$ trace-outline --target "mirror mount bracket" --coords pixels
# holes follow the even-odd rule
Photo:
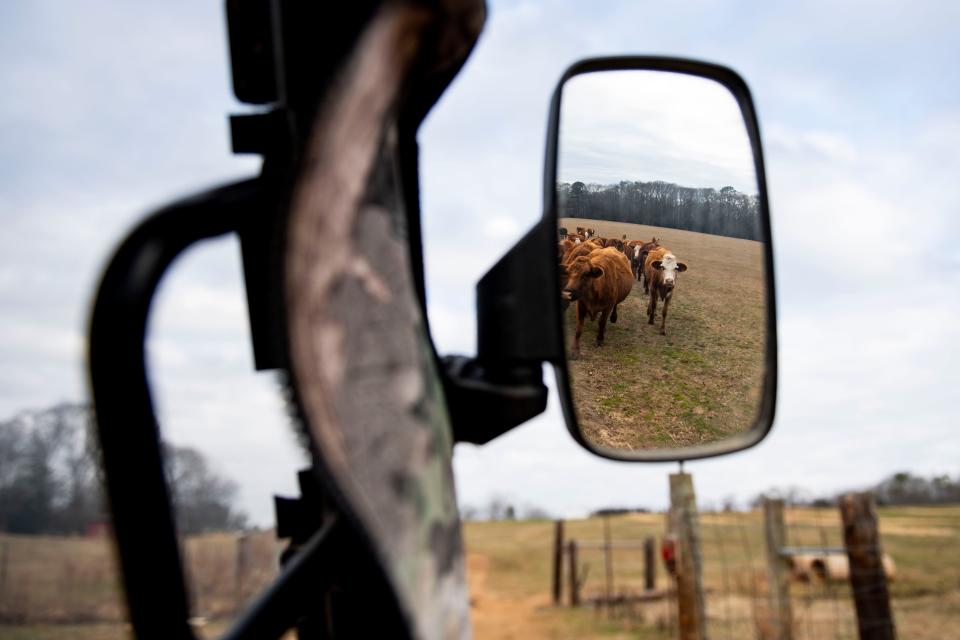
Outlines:
[[[454,441],[482,445],[545,411],[548,392],[542,377],[542,368],[540,363],[486,366],[481,360],[464,356],[443,356],[440,360],[442,378],[453,428]]]
[[[563,359],[562,329],[555,321],[560,312],[557,290],[557,258],[554,226],[549,219],[542,219],[521,238],[484,276],[477,285],[478,357],[446,356],[440,359],[444,388],[448,400],[455,441],[484,444],[545,411],[548,392],[543,382],[543,362],[558,363]]]
[[[531,228],[479,281],[476,288],[478,332],[477,343],[479,359],[487,363],[557,363],[563,360],[563,344],[562,327],[555,321],[561,312],[558,292],[558,263],[555,223],[549,218],[544,218]]]

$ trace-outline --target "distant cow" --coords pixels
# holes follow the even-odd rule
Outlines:
[[[598,332],[596,342],[598,347],[603,344],[607,319],[614,323],[617,321],[617,306],[629,295],[633,282],[628,261],[622,253],[613,248],[595,249],[587,255],[580,255],[570,260],[565,264],[566,282],[562,290],[564,301],[577,301],[577,324],[572,349],[571,357],[575,358],[579,356],[580,344],[584,321],[587,316],[592,320],[599,314]]]
[[[561,240],[565,239],[568,233],[568,230],[564,227],[559,227],[558,234],[559,232],[559,239]]]
[[[635,247],[632,262],[635,277],[639,281],[642,276],[644,283],[644,293],[649,293],[649,287],[645,267],[648,255],[655,249],[660,247],[659,238],[653,237],[650,242],[645,242]]]
[[[687,270],[687,265],[682,262],[678,262],[674,254],[664,247],[660,247],[650,251],[645,264],[645,278],[649,282],[650,296],[647,310],[648,318],[648,324],[654,324],[654,319],[658,297],[663,300],[662,319],[660,330],[660,335],[666,335],[665,324],[669,305],[674,293],[678,274]]]
[[[578,234],[582,235],[585,239],[589,239],[596,236],[596,232],[594,228],[577,227],[576,230]]]

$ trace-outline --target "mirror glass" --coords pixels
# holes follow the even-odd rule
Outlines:
[[[557,166],[559,269],[571,402],[583,437],[595,448],[610,451],[621,457],[632,452],[696,447],[725,440],[750,429],[756,423],[764,386],[767,313],[764,234],[757,176],[747,128],[737,100],[726,86],[707,78],[674,72],[630,70],[593,72],[572,76],[561,89]]]

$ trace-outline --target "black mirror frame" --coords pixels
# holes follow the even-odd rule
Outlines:
[[[563,87],[568,80],[577,75],[592,72],[627,70],[644,70],[680,73],[717,81],[731,92],[739,105],[749,137],[757,179],[762,232],[766,241],[764,255],[766,274],[767,333],[763,390],[757,417],[750,429],[718,442],[680,449],[639,450],[624,454],[618,450],[598,447],[585,439],[578,424],[570,387],[565,344],[562,357],[554,361],[562,409],[567,427],[574,439],[590,452],[608,459],[636,462],[671,462],[704,458],[727,454],[750,448],[764,439],[772,427],[775,413],[777,381],[777,340],[775,286],[772,239],[767,188],[759,126],[749,89],[745,81],[733,70],[716,64],[681,58],[646,56],[617,56],[585,59],[570,66],[561,77],[551,98],[544,166],[544,215],[539,228],[549,227],[553,232],[552,253],[554,267],[559,259],[556,238],[558,223],[557,196],[557,171],[560,110]],[[553,268],[553,292],[559,292],[560,286],[557,269]],[[562,313],[555,316],[559,331],[563,336]]]

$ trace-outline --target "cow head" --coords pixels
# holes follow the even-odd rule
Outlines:
[[[686,270],[688,266],[684,263],[678,262],[675,256],[671,253],[667,253],[660,260],[656,260],[651,263],[653,268],[661,272],[661,281],[664,287],[669,290],[675,286],[676,282],[677,274]]]
[[[602,276],[604,272],[600,266],[593,264],[588,256],[579,256],[566,265],[566,281],[561,293],[564,300],[570,301],[574,301],[581,297],[594,279]]]

